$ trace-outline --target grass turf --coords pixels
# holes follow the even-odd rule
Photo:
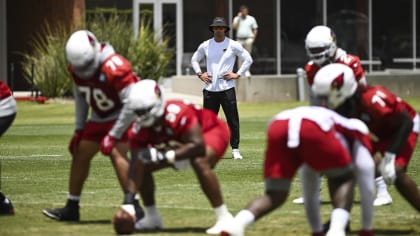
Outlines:
[[[99,154],[93,159],[89,178],[85,184],[81,204],[81,223],[56,222],[43,216],[41,212],[43,208],[63,207],[66,198],[71,157],[66,149],[73,131],[74,109],[73,104],[69,103],[48,102],[42,105],[29,102],[18,102],[18,116],[13,125],[0,140],[1,182],[1,190],[12,200],[16,212],[15,216],[0,216],[0,235],[114,235],[111,219],[123,197],[109,159]],[[241,124],[241,150],[244,160],[237,161],[231,160],[230,149],[226,153],[223,160],[217,165],[215,170],[221,185],[225,201],[232,213],[236,213],[254,198],[262,194],[264,190],[262,179],[262,163],[265,144],[265,131],[268,120],[280,110],[306,104],[305,103],[246,103],[239,105]],[[214,223],[215,218],[207,200],[203,194],[192,171],[176,172],[169,169],[155,173],[157,188],[157,204],[164,219],[165,231],[137,234],[158,236],[169,235],[205,235],[205,230]],[[309,235],[310,231],[306,221],[302,205],[291,204],[291,199],[300,196],[299,178],[295,178],[289,199],[285,205],[255,223],[247,231],[247,235]],[[420,215],[402,199],[394,187],[388,187],[395,202],[391,205],[376,208],[374,224],[377,236],[386,235],[420,235]],[[409,167],[408,173],[420,185],[420,152],[416,150]],[[360,227],[360,207],[357,194],[352,212],[351,225],[352,231],[349,235],[357,235],[357,231]],[[324,181],[322,195],[323,195],[322,216],[325,221],[328,217],[331,209]],[[420,111],[420,99],[410,99],[409,102]]]

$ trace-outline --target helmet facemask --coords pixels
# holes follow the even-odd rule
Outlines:
[[[149,127],[154,126],[159,119],[163,116],[165,105],[165,100],[159,86],[155,81],[146,79],[140,81],[133,85],[130,89],[128,97],[125,102],[128,109],[133,111],[133,113],[137,115],[137,122],[140,126],[145,127]]]
[[[157,120],[162,117],[164,109],[163,103],[159,103],[157,104],[156,104],[146,108],[142,108],[134,110],[134,112],[137,116],[137,122],[143,127],[150,127],[156,124]]]
[[[310,60],[311,60],[318,65],[322,65],[333,58],[337,49],[336,42],[336,38],[334,32],[329,28],[325,26],[316,26],[309,32],[305,40],[305,46],[307,54]]]

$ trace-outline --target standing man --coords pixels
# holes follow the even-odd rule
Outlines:
[[[236,32],[236,39],[250,54],[252,53],[253,45],[256,39],[258,31],[258,25],[256,19],[252,16],[248,14],[249,10],[247,6],[241,5],[239,9],[237,16],[233,20],[232,27]],[[246,77],[252,76],[249,70],[244,73]],[[238,67],[242,66],[243,61],[239,59],[238,62]]]
[[[214,37],[201,43],[193,55],[191,61],[192,66],[199,79],[204,82],[203,97],[203,107],[214,111],[217,115],[221,105],[231,132],[230,142],[232,149],[232,156],[234,160],[243,159],[239,151],[240,133],[239,117],[237,108],[237,104],[234,80],[238,79],[246,73],[253,61],[250,53],[246,50],[237,42],[227,37],[226,34],[230,29],[223,17],[216,17],[211,25],[209,25],[209,30],[213,33]],[[244,62],[236,73],[233,70],[236,58],[237,57],[241,58]],[[202,73],[199,62],[206,57],[206,62],[207,72]]]
[[[5,82],[0,81],[0,138],[12,124],[15,118],[17,110],[16,100],[14,98],[12,92]],[[10,200],[2,193],[0,188],[0,215],[14,215],[14,208]],[[1,169],[1,164],[0,167]]]
[[[128,113],[122,102],[128,95],[131,88],[139,79],[132,71],[130,63],[122,56],[116,53],[110,44],[98,42],[94,34],[86,30],[80,30],[73,33],[67,41],[65,49],[69,72],[74,82],[75,116],[75,131],[69,145],[69,151],[72,156],[69,184],[69,191],[65,207],[56,209],[44,209],[43,214],[50,218],[61,221],[79,221],[79,206],[83,185],[88,177],[91,160],[100,149],[104,154],[110,157],[122,189],[127,183],[128,163],[127,155],[128,149],[128,136],[126,130],[132,122],[125,122],[135,115]],[[136,212],[140,214],[140,207]]]
[[[126,186],[124,202],[117,216],[124,211],[132,215],[127,223],[132,225],[129,231],[119,227],[118,220],[113,222],[117,232],[131,233],[134,229],[133,225],[136,218],[134,214],[134,195],[139,187],[145,208],[145,217],[136,222],[135,229],[139,230],[162,229],[163,225],[162,219],[156,206],[155,195],[155,184],[153,172],[166,168],[173,168],[177,170],[182,170],[192,167],[200,184],[202,190],[211,204],[217,219],[216,224],[212,227],[206,230],[206,234],[220,234],[222,224],[234,219],[224,203],[219,183],[213,169],[222,157],[228,146],[230,137],[228,125],[217,117],[215,113],[207,109],[200,109],[184,101],[178,100],[166,100],[163,92],[155,81],[146,79],[136,84],[131,91],[127,101],[128,108],[139,117],[130,130],[130,139],[131,159],[128,178],[128,185]]]

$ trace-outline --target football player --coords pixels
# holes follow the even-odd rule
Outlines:
[[[215,225],[207,230],[207,234],[220,234],[222,224],[233,218],[223,201],[219,184],[216,176],[212,170],[225,152],[228,146],[230,138],[230,132],[226,123],[217,117],[213,111],[206,109],[198,109],[194,105],[178,100],[165,100],[163,92],[154,80],[142,80],[134,86],[129,95],[126,106],[137,115],[138,119],[130,130],[130,139],[131,159],[129,177],[124,202],[119,211],[133,212],[133,200],[134,194],[139,187],[145,210],[145,217],[136,222],[135,229],[140,230],[159,229],[163,227],[162,219],[156,206],[154,194],[154,181],[152,173],[157,170],[170,167],[179,170],[192,167],[198,179],[202,189],[214,210],[217,220]]]
[[[130,64],[123,56],[116,54],[111,44],[98,42],[94,34],[86,30],[80,30],[73,33],[68,40],[65,47],[65,51],[68,64],[68,69],[74,84],[75,116],[75,131],[68,147],[72,157],[69,184],[69,191],[65,207],[56,209],[44,209],[43,214],[53,219],[61,221],[79,221],[79,203],[83,186],[89,174],[90,162],[97,152],[101,150],[103,154],[109,155],[116,172],[120,185],[125,186],[127,181],[128,161],[126,155],[128,151],[128,136],[126,130],[129,126],[134,116],[127,112],[122,101],[126,98],[132,86],[140,80],[133,72]],[[140,217],[141,211],[137,207],[137,211]]]
[[[364,71],[358,56],[347,53],[346,51],[342,49],[337,47],[335,33],[327,26],[320,25],[312,28],[308,33],[305,40],[305,48],[308,56],[310,60],[305,66],[305,70],[308,84],[311,85],[313,84],[314,77],[317,71],[322,67],[328,64],[333,63],[340,63],[349,66],[354,72],[356,79],[359,83],[366,84],[366,80]]]
[[[331,63],[338,63],[349,66],[353,71],[356,79],[358,83],[363,84],[367,83],[362,65],[358,56],[348,53],[341,48],[337,47],[336,35],[328,26],[319,25],[312,28],[308,33],[305,40],[305,47],[309,60],[304,69],[305,69],[307,81],[310,86],[313,84],[314,76],[320,68]],[[375,181],[377,188],[377,193],[376,198],[373,202],[374,206],[378,206],[387,205],[392,203],[392,199],[387,190],[387,188],[382,176],[377,176]],[[302,204],[305,198],[301,197],[293,200],[293,203]],[[316,103],[314,96],[310,95],[310,100],[311,104]],[[300,175],[304,175],[305,173],[300,172]]]
[[[362,236],[366,236],[373,235],[373,224],[375,187],[374,177],[375,175],[375,163],[371,153],[356,146],[351,142],[344,139],[343,141],[345,142],[351,152],[355,169],[355,173],[360,192],[360,200],[362,212],[362,220],[361,218],[362,229],[359,235]],[[333,85],[341,88],[342,91],[348,91],[349,94],[357,88],[357,84],[355,80],[353,71],[346,65],[337,63],[324,66],[330,68],[331,65],[338,67],[339,76]],[[301,180],[303,188],[304,197],[319,194],[319,182],[313,181],[318,176],[309,168],[304,168],[302,171]],[[314,228],[319,227],[318,223],[319,219],[318,215],[310,214],[312,208],[319,207],[319,203],[313,202],[305,201],[304,207],[307,212],[309,222]],[[346,94],[342,93],[333,98],[335,103],[328,107],[331,108],[335,108],[338,104],[346,99],[348,94]],[[322,80],[325,76],[323,67],[315,76],[316,81]],[[323,97],[319,96],[314,100],[321,103],[313,105],[317,105],[326,106]],[[330,222],[329,222],[324,225],[324,232],[328,229]],[[312,87],[315,88],[315,82]],[[330,88],[334,89],[335,87]]]
[[[331,226],[326,236],[340,236],[345,235],[345,227],[349,218],[349,209],[353,200],[354,178],[352,167],[352,158],[348,149],[337,137],[338,134],[343,135],[347,138],[370,151],[371,149],[367,127],[358,119],[348,119],[328,109],[318,106],[306,106],[287,110],[276,115],[269,124],[267,131],[267,141],[264,165],[265,195],[255,199],[235,216],[234,221],[224,227],[222,231],[222,235],[240,236],[244,235],[245,228],[268,213],[284,204],[289,194],[292,181],[299,167],[304,163],[316,171],[324,174],[328,179],[333,208],[331,215]],[[319,228],[312,231],[312,236],[325,236],[321,225],[319,221]],[[308,201],[319,200],[314,196],[309,196]],[[313,214],[320,214],[319,206]]]
[[[11,90],[4,81],[0,81],[0,138],[12,124],[16,116],[17,108],[16,100],[14,98]],[[0,191],[0,215],[14,215],[14,208],[12,202]],[[0,167],[1,169],[1,164]]]
[[[419,129],[419,116],[413,107],[403,100],[382,86],[370,86],[357,84],[356,79],[347,81],[352,86],[343,86],[342,76],[347,68],[339,64],[332,64],[322,68],[315,77],[314,82],[311,88],[314,94],[322,104],[348,117],[355,117],[360,119],[366,123],[374,138],[373,145],[373,153],[379,153],[383,156],[379,164],[379,170],[387,184],[395,186],[399,192],[416,210],[420,212],[420,194],[416,184],[406,173],[409,162],[411,158],[417,141]]]

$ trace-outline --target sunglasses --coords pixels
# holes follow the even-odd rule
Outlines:
[[[222,26],[215,26],[214,25],[213,30],[223,30],[226,28]]]

